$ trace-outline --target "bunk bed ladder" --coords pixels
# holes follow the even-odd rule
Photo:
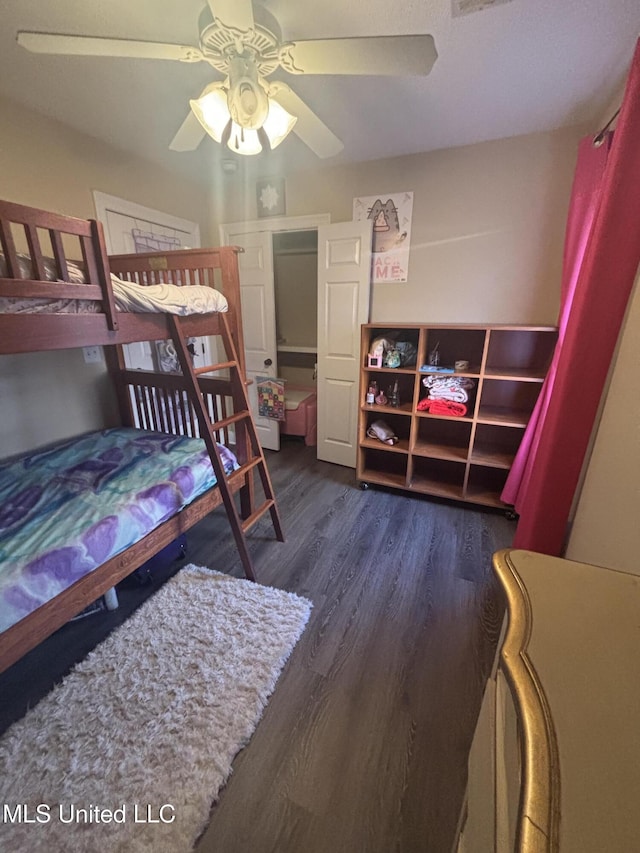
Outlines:
[[[185,335],[182,331],[179,316],[168,315],[173,340],[183,373],[188,382],[187,388],[197,416],[201,435],[205,442],[220,489],[222,498],[247,578],[255,581],[255,574],[245,535],[262,516],[269,512],[278,541],[285,541],[275,496],[251,411],[245,381],[240,369],[238,358],[225,313],[219,315],[220,333],[228,361],[199,368],[193,367]],[[212,423],[198,385],[198,375],[223,370],[228,368],[234,409],[234,414]],[[242,518],[238,510],[228,484],[215,436],[215,431],[223,429],[233,424],[236,430],[236,452],[240,468],[228,476],[245,478],[249,500],[241,500]],[[254,508],[252,480],[253,468],[258,470],[266,500],[259,506]]]

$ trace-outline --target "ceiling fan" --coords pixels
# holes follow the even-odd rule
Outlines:
[[[225,77],[208,85],[198,98],[190,101],[191,109],[169,146],[174,151],[196,150],[206,133],[236,153],[255,154],[278,145],[292,129],[319,158],[335,156],[343,147],[342,142],[287,84],[266,79],[279,68],[292,74],[340,75],[427,75],[438,57],[432,35],[385,36],[303,40],[283,43],[278,22],[264,7],[247,0],[208,0],[199,20],[199,46],[110,38],[20,31],[17,35],[18,44],[30,51],[39,53],[171,60],[190,63],[207,62]]]

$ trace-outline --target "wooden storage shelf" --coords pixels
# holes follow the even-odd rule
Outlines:
[[[401,439],[394,445],[384,445],[379,441],[366,436],[359,442],[361,447],[377,450],[383,449],[391,452],[409,454],[409,441],[406,439]]]
[[[521,368],[510,369],[502,367],[495,367],[493,368],[487,368],[484,373],[485,378],[490,379],[496,379],[515,380],[525,382],[543,383],[546,374],[537,369],[525,370]]]
[[[505,484],[509,469],[502,469],[491,466],[477,465],[471,462],[466,491],[467,499],[487,506],[505,506],[499,497]]]
[[[451,419],[433,418],[416,420],[412,451],[414,455],[465,463],[468,457],[471,432],[471,423],[466,419],[458,419],[457,422]]]
[[[415,415],[417,418],[437,420],[443,420],[455,422],[462,422],[471,423],[473,420],[471,413],[461,417],[460,416],[448,415],[433,414],[429,412],[421,411],[416,411]]]
[[[523,410],[512,410],[506,407],[481,405],[477,417],[477,421],[481,423],[493,424],[497,424],[522,428],[526,427],[530,416],[530,412]]]
[[[465,472],[465,462],[419,457],[413,457],[413,471],[409,487],[413,490],[457,500],[462,500]]]
[[[436,478],[432,478],[421,476],[417,476],[412,481],[409,488],[413,491],[454,500],[460,501],[465,500],[462,486],[457,484],[444,482]]]
[[[514,454],[498,450],[474,450],[471,455],[470,462],[475,465],[480,465],[490,467],[504,468],[508,470],[510,469],[514,459]]]
[[[367,367],[368,372],[372,374],[407,374],[413,376],[415,375],[415,369],[410,369],[399,367],[400,368],[377,367]]]
[[[457,446],[424,441],[416,441],[413,448],[413,454],[437,459],[466,462],[468,455],[468,447],[461,447]]]
[[[406,475],[399,473],[387,472],[374,468],[367,468],[363,469],[363,476],[360,478],[362,483],[369,483],[403,489],[407,488],[406,481]]]
[[[408,402],[400,405],[399,407],[393,407],[386,405],[381,405],[375,404],[369,405],[365,403],[362,407],[362,411],[388,415],[405,415],[412,416],[412,402]]]
[[[435,370],[423,369],[419,371],[420,375],[460,376],[475,378],[479,378],[481,370],[479,365],[470,365],[468,369],[464,371],[460,371],[444,372]]]
[[[538,396],[553,354],[557,333],[553,326],[505,326],[384,324],[368,324],[362,327],[361,352],[361,397],[357,475],[359,481],[488,506],[507,508],[500,498],[509,471]],[[463,417],[419,411],[418,402],[428,393],[421,380],[431,374],[449,378],[463,377],[473,380],[475,387],[468,389],[467,414]],[[418,349],[415,363],[404,363],[398,368],[369,368],[367,356],[373,341],[382,338],[410,342]],[[395,407],[365,404],[366,392],[372,380],[386,393],[394,379],[398,378],[401,406]],[[366,436],[368,427],[374,419],[384,420],[399,437],[399,442],[391,447]],[[436,349],[442,367],[454,366],[455,361],[469,361],[469,369],[452,373],[428,370],[428,358]]]

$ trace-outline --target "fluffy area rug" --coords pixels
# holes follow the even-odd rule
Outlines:
[[[55,851],[117,853],[177,853],[190,850],[208,823],[211,807],[229,775],[234,756],[249,741],[282,669],[308,621],[312,603],[298,596],[190,565],[184,568],[87,657],[55,689],[0,738],[0,849],[8,851]]]

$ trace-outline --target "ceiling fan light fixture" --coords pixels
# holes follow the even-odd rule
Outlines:
[[[206,132],[220,144],[226,127],[230,119],[230,115],[227,103],[226,94],[220,85],[214,84],[206,88],[199,98],[190,100],[190,105],[193,112]]]
[[[263,128],[267,135],[272,149],[278,146],[288,135],[294,127],[297,121],[297,117],[291,114],[277,102],[271,98],[269,101],[269,111],[266,119],[264,123]]]
[[[243,127],[233,120],[229,110],[225,91],[220,84],[211,84],[199,98],[190,101],[191,109],[207,133],[220,144],[225,145],[235,153],[246,155],[257,155],[264,149],[257,130]],[[267,116],[261,129],[266,134],[272,150],[281,143],[294,127],[297,118],[289,113],[279,104],[272,99],[269,99]]]

